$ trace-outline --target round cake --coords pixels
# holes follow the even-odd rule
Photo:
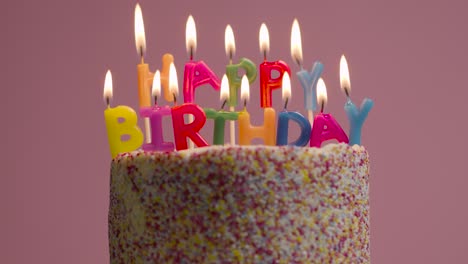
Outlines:
[[[191,150],[168,152],[151,152],[137,151],[121,154],[112,160],[109,219],[110,263],[370,263],[369,220],[369,164],[367,151],[362,146],[342,144],[330,144],[320,148],[282,146],[278,147],[258,146],[211,146]]]

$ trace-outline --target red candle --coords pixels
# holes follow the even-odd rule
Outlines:
[[[169,86],[174,98],[174,102],[175,106],[171,109],[175,146],[177,150],[188,149],[187,139],[189,139],[199,147],[207,146],[208,144],[204,138],[198,133],[204,125],[206,121],[206,116],[203,110],[198,105],[191,103],[184,103],[183,105],[177,106],[176,98],[178,94],[178,86],[176,68],[175,70],[174,64],[171,64],[169,74]],[[190,122],[186,124],[184,118],[185,115],[193,116],[193,118]]]
[[[266,61],[266,57],[269,50],[269,35],[268,30],[265,24],[261,25],[259,37],[260,43],[260,49],[264,56],[264,62],[260,64],[260,89],[261,107],[264,108],[268,107],[272,107],[272,90],[278,89],[282,87],[282,83],[283,75],[286,71],[290,76],[291,72],[289,66],[285,62],[280,60],[271,62]],[[272,73],[275,71],[279,73],[278,77],[272,79]]]

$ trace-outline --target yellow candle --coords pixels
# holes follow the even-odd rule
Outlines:
[[[276,145],[276,136],[275,111],[272,107],[264,108],[264,122],[263,126],[252,126],[250,122],[250,115],[245,109],[239,113],[238,121],[239,123],[239,145],[249,145],[254,138],[259,138],[263,139],[265,145],[273,146]]]
[[[104,89],[104,98],[108,106],[104,113],[107,131],[110,150],[112,158],[115,158],[119,153],[132,151],[140,147],[143,142],[143,134],[137,124],[137,116],[135,111],[131,108],[127,106],[118,106],[114,108],[109,107],[112,96],[112,78],[109,70],[106,75]],[[123,139],[122,136],[127,136],[127,139]]]
[[[244,103],[244,110],[239,113],[238,121],[239,123],[239,145],[249,145],[254,138],[259,138],[263,139],[265,145],[273,146],[276,145],[276,125],[275,110],[270,107],[264,108],[264,122],[263,126],[252,126],[250,120],[250,115],[246,109],[246,105],[249,98],[249,83],[247,77],[244,75],[241,82],[241,99]]]
[[[137,124],[137,117],[136,113],[131,107],[121,105],[114,108],[108,107],[104,112],[107,131],[109,145],[112,158],[114,158],[120,153],[132,151],[138,149],[142,145],[143,141],[143,134]],[[127,136],[130,137],[126,140],[122,140],[122,136]],[[124,120],[120,123],[119,120]]]

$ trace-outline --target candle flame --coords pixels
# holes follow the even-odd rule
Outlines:
[[[244,74],[241,81],[241,100],[245,102],[249,100],[250,95],[249,86],[249,82],[247,76]]]
[[[286,72],[283,74],[282,85],[282,99],[285,101],[290,100],[291,96],[291,83],[290,78],[288,72]]]
[[[177,74],[176,69],[174,63],[172,63],[170,64],[169,75],[169,88],[171,92],[175,97],[178,96],[179,91],[178,84]]]
[[[259,34],[259,41],[260,51],[264,54],[266,55],[269,51],[270,45],[269,38],[269,34],[267,26],[266,27],[265,23],[262,23]]]
[[[351,89],[349,71],[348,64],[346,59],[344,55],[342,55],[340,61],[340,82],[341,88],[348,96],[349,94]]]
[[[195,23],[193,18],[191,14],[189,16],[186,23],[186,46],[187,52],[189,55],[191,59],[195,51],[197,46],[197,36]]]
[[[105,78],[103,94],[104,101],[107,103],[109,103],[112,98],[113,94],[113,90],[112,75],[110,70],[109,69],[106,73]]]
[[[231,60],[234,55],[235,51],[235,40],[233,31],[232,27],[228,24],[226,27],[225,32],[225,48],[226,54]]]
[[[291,31],[291,55],[293,60],[300,65],[301,65],[303,60],[302,49],[302,43],[300,29],[297,19],[294,19],[294,20]]]
[[[224,101],[229,99],[229,84],[228,79],[226,74],[224,74],[222,78],[221,84],[220,99],[221,102],[225,102]]]
[[[317,85],[317,101],[320,106],[325,105],[327,102],[327,92],[325,83],[323,79],[321,78],[319,78]]]
[[[138,55],[142,57],[146,51],[146,46],[145,31],[142,13],[142,11],[140,6],[137,2],[135,9],[134,25],[135,35],[135,42]]]
[[[161,81],[160,72],[158,69],[155,73],[153,80],[152,87],[152,96],[155,97],[160,97],[161,93]]]

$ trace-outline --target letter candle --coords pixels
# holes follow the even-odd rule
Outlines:
[[[304,106],[308,112],[308,118],[310,123],[313,124],[313,111],[316,110],[316,88],[317,82],[323,70],[323,64],[318,61],[315,62],[310,72],[303,69],[302,43],[301,38],[300,28],[297,19],[295,19],[292,26],[291,35],[291,55],[293,60],[300,66],[301,70],[296,73],[304,92]]]
[[[239,122],[239,145],[249,145],[254,138],[262,138],[265,145],[274,146],[275,144],[275,138],[276,133],[275,128],[275,113],[274,109],[270,107],[264,108],[264,126],[252,126],[250,122],[250,116],[246,109],[246,105],[249,98],[249,85],[247,77],[244,75],[242,79],[241,86],[241,99],[244,103],[244,109],[239,114],[238,120]]]
[[[306,146],[309,141],[310,136],[311,132],[311,127],[310,123],[304,116],[297,112],[291,112],[287,111],[287,106],[289,101],[291,97],[291,82],[287,71],[283,76],[282,85],[282,97],[285,102],[284,110],[279,113],[278,120],[277,132],[276,145],[280,146],[285,145]],[[287,139],[288,141],[289,120],[296,122],[300,128],[300,134],[297,140],[293,142],[288,144]]]
[[[229,99],[229,85],[227,76],[225,74],[222,79],[221,84],[221,88],[220,99],[222,103],[221,110],[219,111],[209,108],[204,109],[207,118],[214,119],[214,123],[213,144],[216,145],[224,145],[225,131],[225,124],[226,120],[237,120],[238,118],[238,113],[234,112],[228,112],[224,111],[224,107]],[[231,121],[229,122],[235,122]]]
[[[263,23],[260,28],[259,37],[260,50],[263,54],[264,58],[264,62],[260,64],[260,93],[261,107],[264,108],[272,107],[272,91],[281,87],[282,85],[282,78],[284,73],[287,72],[291,74],[289,66],[285,62],[280,60],[272,62],[267,62],[267,54],[269,51],[269,35],[268,30],[265,24]],[[271,78],[273,70],[279,72],[279,76],[276,78]]]
[[[162,118],[165,116],[171,115],[171,108],[168,106],[158,106],[157,101],[161,94],[161,85],[160,72],[156,70],[153,80],[152,90],[152,94],[154,98],[154,106],[150,108],[151,107],[144,107],[140,109],[140,115],[143,117],[147,117],[150,119],[151,131],[151,142],[147,143],[142,146],[143,150],[152,151],[170,151],[174,150],[174,144],[171,142],[165,142],[163,138],[163,129]]]
[[[175,70],[174,64],[171,64],[169,73],[170,79],[169,85],[173,95],[174,99],[174,106],[171,110],[175,145],[177,150],[188,149],[187,140],[188,139],[195,143],[198,147],[207,146],[208,144],[201,136],[198,132],[204,125],[206,121],[206,117],[202,109],[197,105],[193,103],[185,103],[179,106],[177,106],[176,98],[178,94],[178,85],[176,69]],[[183,117],[186,115],[193,115],[194,119],[186,125]]]
[[[310,143],[310,147],[320,147],[323,142],[331,139],[335,139],[339,142],[343,142],[348,143],[349,141],[347,136],[336,120],[335,120],[331,114],[323,114],[324,107],[327,101],[327,96],[326,87],[324,82],[322,78],[320,78],[317,84],[317,99],[318,103],[321,107],[321,112],[315,117],[311,134]]]
[[[234,112],[238,102],[237,98],[237,94],[239,89],[241,85],[241,78],[239,75],[239,68],[242,68],[245,72],[250,84],[254,82],[257,76],[257,70],[255,64],[250,60],[246,58],[241,58],[239,64],[232,64],[232,59],[235,53],[235,40],[233,31],[231,26],[228,24],[225,30],[225,50],[229,60],[229,65],[226,66],[226,74],[229,81],[229,111]],[[230,121],[230,141],[231,145],[235,145],[235,121]]]
[[[141,8],[138,2],[135,7],[134,28],[136,49],[141,61],[137,66],[138,85],[139,103],[140,108],[147,107],[151,107],[150,86],[152,84],[154,75],[149,69],[149,65],[144,62],[144,55],[146,51],[146,44],[145,31]],[[172,97],[170,95],[168,87],[168,74],[169,66],[173,61],[173,56],[165,53],[162,60],[163,64],[161,80],[163,84],[165,93],[165,99],[168,101],[172,101]],[[146,139],[147,143],[151,142],[151,134],[149,118],[144,118],[144,123]]]
[[[103,95],[105,101],[107,105],[107,108],[104,112],[109,145],[112,158],[115,158],[119,153],[132,151],[140,147],[143,142],[143,135],[137,124],[137,116],[134,110],[130,107],[121,105],[114,108],[110,108],[110,102],[112,98],[112,76],[109,69],[106,74]],[[129,136],[128,140],[122,140],[122,136]]]
[[[349,73],[348,65],[346,59],[344,55],[342,55],[340,61],[340,84],[341,88],[347,97],[347,101],[344,106],[348,119],[350,123],[349,142],[350,145],[361,144],[361,133],[363,124],[374,104],[372,100],[368,98],[365,98],[362,103],[360,108],[356,107],[354,103],[351,101],[350,94],[351,89]]]
[[[184,73],[183,89],[184,101],[186,103],[194,103],[195,89],[204,84],[209,84],[215,89],[213,90],[219,91],[220,87],[220,80],[208,66],[202,61],[193,61],[193,56],[196,50],[197,43],[196,28],[194,20],[191,14],[188,18],[186,25],[186,48],[189,55],[189,61],[185,64]],[[189,114],[189,123],[193,122],[193,116]],[[193,148],[193,144],[190,142],[190,148]]]

